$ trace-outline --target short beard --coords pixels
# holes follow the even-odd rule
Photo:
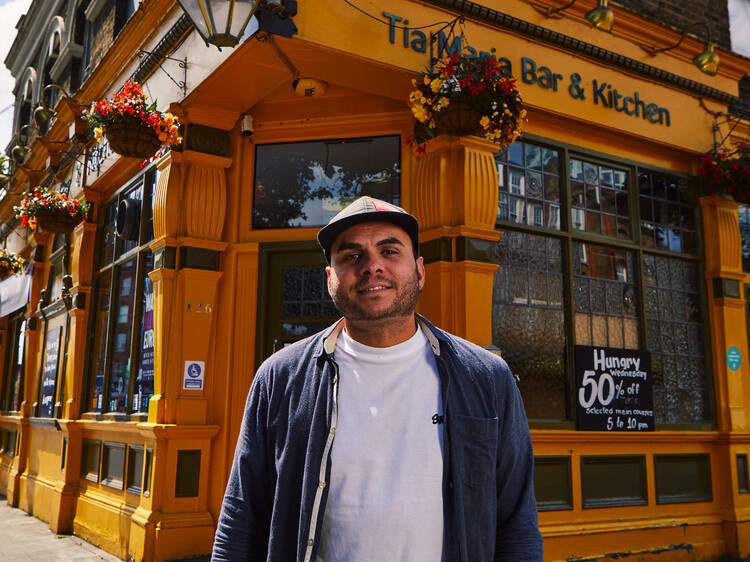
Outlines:
[[[336,307],[346,319],[357,321],[375,321],[390,318],[405,317],[413,313],[420,293],[418,272],[415,266],[413,276],[402,286],[398,286],[390,279],[383,277],[368,279],[367,283],[383,281],[396,289],[396,296],[390,307],[377,313],[372,313],[364,310],[349,298],[347,291],[342,289],[341,285],[337,285],[332,292],[332,299]],[[357,290],[356,284],[353,290]]]

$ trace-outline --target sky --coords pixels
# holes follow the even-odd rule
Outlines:
[[[16,34],[15,26],[22,14],[26,13],[32,0],[0,0],[0,151],[4,150],[11,138],[14,99],[12,93],[15,81],[3,62],[9,51]]]
[[[14,80],[3,62],[11,46],[16,34],[15,26],[20,16],[26,12],[32,0],[0,0],[0,151],[6,147],[11,137],[11,132],[13,112],[13,92]],[[733,50],[750,58],[750,0],[728,0],[732,46]]]

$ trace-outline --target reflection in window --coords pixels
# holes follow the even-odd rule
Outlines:
[[[109,398],[109,411],[125,413],[129,370],[130,372],[130,338],[132,330],[127,318],[132,317],[134,300],[132,293],[124,294],[122,289],[124,285],[130,286],[136,275],[136,259],[131,259],[118,268],[118,280],[115,291],[114,298],[119,304],[120,318],[114,329],[113,336],[116,343],[110,362],[112,369],[110,377]]]
[[[518,141],[510,146],[507,151],[499,153],[496,158],[499,187],[498,212],[497,220],[525,224],[557,230],[561,229],[559,208],[561,199],[560,188],[559,151]]]
[[[632,239],[630,215],[628,204],[627,173],[624,171],[571,158],[569,168],[571,192],[571,215],[573,229],[627,239]]]
[[[741,238],[741,248],[743,272],[750,273],[750,208],[744,204],[740,204],[738,208],[739,223]]]
[[[324,225],[345,206],[359,196],[368,195],[399,205],[400,190],[400,142],[398,136],[260,145],[256,147],[253,211],[253,228],[280,228]]]
[[[576,345],[587,345],[634,349],[639,348],[638,319],[633,252],[576,242],[573,244],[574,276],[575,340]]]
[[[11,411],[19,411],[22,399],[23,375],[26,322],[22,311],[9,320],[8,341],[8,354],[7,359],[8,363],[7,375],[2,395],[2,410]]]
[[[561,420],[566,418],[566,339],[563,306],[563,276],[562,245],[559,240],[525,233],[506,231],[495,248],[494,259],[500,266],[495,275],[493,290],[493,344],[500,348],[503,357],[508,363],[513,373],[520,378],[519,387],[523,396],[528,417],[532,419],[548,419]]]
[[[152,169],[138,178],[111,201],[103,205],[103,222],[98,231],[99,262],[95,274],[92,302],[92,331],[89,345],[90,359],[87,377],[87,395],[84,405],[87,411],[123,413],[147,412],[149,399],[153,393],[153,290],[148,274],[153,268],[153,255],[147,244],[153,239],[152,191],[156,182],[156,172]],[[128,218],[134,221],[128,231],[129,240],[117,235],[115,230],[118,210],[126,206],[119,204],[126,199],[130,200],[129,209],[136,212]]]
[[[641,239],[644,246],[677,252],[696,253],[695,223],[695,208],[684,201],[679,189],[687,180],[641,170],[638,175],[641,228]]]
[[[694,423],[709,421],[707,380],[705,366],[703,324],[700,303],[699,285],[700,279],[698,266],[694,262],[644,254],[643,265],[648,341],[648,347],[652,354],[653,390],[656,421],[664,423]]]
[[[338,318],[339,314],[328,292],[325,272],[323,268],[315,266],[304,266],[302,267],[287,267],[283,268],[282,309],[282,342],[277,343],[275,351],[279,349],[279,344],[295,341],[313,334],[330,325],[332,321]]]

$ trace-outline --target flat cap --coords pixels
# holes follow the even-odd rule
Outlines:
[[[353,225],[365,222],[388,222],[400,227],[409,235],[412,241],[415,253],[418,252],[419,243],[418,239],[419,225],[417,219],[402,208],[387,202],[367,196],[363,196],[354,201],[343,209],[329,221],[327,225],[320,230],[317,235],[318,241],[324,252],[328,263],[330,264],[330,258],[331,246],[339,234]]]

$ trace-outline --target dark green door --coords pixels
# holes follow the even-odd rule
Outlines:
[[[324,256],[318,245],[312,242],[260,244],[260,259],[259,308],[256,343],[256,366],[276,351],[289,344],[320,331],[338,319],[339,315],[327,291]]]

